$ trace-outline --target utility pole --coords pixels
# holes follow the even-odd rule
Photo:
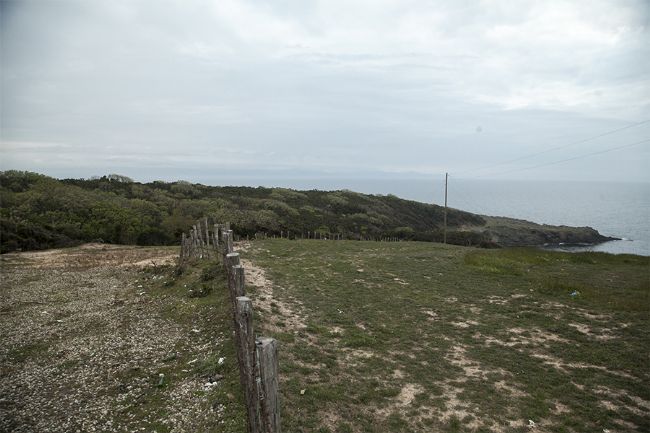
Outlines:
[[[447,240],[447,209],[448,177],[448,173],[446,173],[445,176],[445,194],[444,215],[444,232],[443,243],[446,244]]]

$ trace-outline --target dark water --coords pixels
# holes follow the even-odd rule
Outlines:
[[[624,240],[604,243],[596,246],[576,249],[620,253],[630,253],[650,256],[650,183],[597,182],[507,181],[467,180],[449,178],[448,203],[450,207],[487,215],[514,217],[545,224],[576,226],[590,226],[605,235],[621,238]],[[438,204],[444,204],[444,179],[433,181],[413,180],[317,179],[271,180],[245,182],[251,185],[279,186],[300,189],[345,189],[374,194],[393,194],[403,198]]]

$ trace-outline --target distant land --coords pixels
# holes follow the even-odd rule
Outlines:
[[[86,242],[147,245],[178,245],[181,234],[199,218],[208,216],[220,221],[230,221],[233,229],[240,238],[251,237],[258,233],[295,238],[317,235],[322,238],[338,235],[345,239],[392,239],[441,242],[443,238],[444,210],[442,206],[402,199],[393,195],[369,195],[346,190],[328,191],[313,190],[303,191],[284,188],[229,186],[209,186],[181,181],[140,183],[119,175],[109,175],[88,179],[58,179],[31,172],[9,170],[0,172],[0,251],[33,250],[77,245]],[[594,244],[616,239],[602,235],[590,227],[555,226],[504,217],[485,216],[450,208],[447,213],[447,243],[482,247],[521,246],[539,246],[553,244]]]

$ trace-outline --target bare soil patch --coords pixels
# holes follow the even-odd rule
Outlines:
[[[245,280],[247,284],[251,284],[257,288],[257,293],[249,295],[253,299],[255,307],[260,309],[275,320],[267,324],[272,332],[281,329],[275,324],[279,321],[285,325],[289,330],[296,331],[307,327],[302,316],[295,311],[295,306],[288,302],[278,297],[274,296],[274,287],[271,281],[267,278],[264,270],[254,265],[252,261],[242,258],[241,262],[245,270]]]
[[[143,248],[96,244],[88,244],[78,248],[11,254],[1,256],[2,332],[0,339],[0,430],[17,432],[132,431],[200,431],[218,423],[228,401],[215,402],[205,390],[218,384],[215,378],[194,374],[197,365],[229,343],[228,335],[214,335],[198,314],[193,324],[175,320],[174,310],[187,308],[186,301],[154,291],[171,276],[167,265],[174,262],[176,252],[169,248]]]

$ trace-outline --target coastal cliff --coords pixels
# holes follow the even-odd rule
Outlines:
[[[504,217],[483,216],[487,223],[477,230],[485,235],[487,239],[500,246],[534,246],[568,244],[596,244],[619,239],[602,235],[596,230],[590,227],[572,227],[563,225],[559,226],[540,224],[528,221]]]

